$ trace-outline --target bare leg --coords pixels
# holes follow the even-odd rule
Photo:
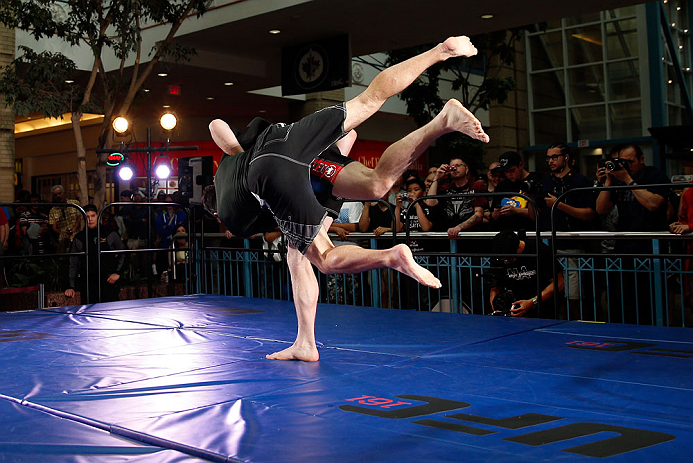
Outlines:
[[[335,143],[340,152],[344,156],[348,156],[351,149],[357,138],[357,134],[355,130],[351,130],[347,135],[342,138]]]
[[[287,253],[287,262],[289,267],[294,295],[294,300],[298,322],[298,330],[295,342],[287,349],[267,355],[267,359],[287,360],[318,361],[319,355],[316,345],[314,329],[319,290],[318,283],[309,260],[290,244]]]
[[[449,38],[432,49],[388,68],[377,75],[364,92],[346,103],[347,114],[344,129],[347,132],[355,128],[379,110],[386,100],[405,89],[429,67],[434,64],[452,57],[463,56],[467,57],[476,55],[477,51],[467,36]]]
[[[210,123],[209,127],[211,135],[214,141],[224,153],[231,155],[239,154],[244,151],[233,132],[227,123],[219,119],[215,119]]]
[[[432,121],[389,146],[383,154],[375,169],[369,169],[358,163],[352,163],[345,167],[335,181],[334,190],[335,195],[352,199],[367,199],[380,198],[414,161],[438,138],[444,134],[455,131],[459,131],[471,137],[485,142],[489,142],[489,137],[484,132],[480,122],[459,101],[452,99],[447,102],[443,109]]]
[[[306,252],[305,257],[322,272],[327,274],[338,273],[356,273],[377,268],[391,268],[407,275],[424,285],[435,288],[441,288],[441,282],[429,271],[416,263],[408,246],[400,244],[390,249],[382,250],[365,249],[358,246],[346,246],[334,247],[323,225],[322,229]]]

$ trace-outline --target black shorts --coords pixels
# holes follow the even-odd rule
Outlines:
[[[305,253],[319,231],[329,210],[341,205],[340,200],[331,195],[332,186],[342,168],[353,160],[341,155],[333,144],[345,135],[343,130],[347,107],[343,103],[316,112],[293,124],[273,124],[256,142],[248,173],[248,186],[251,192],[263,200],[272,212],[287,240],[301,252]],[[323,184],[324,191],[314,191],[311,179],[311,168],[317,184]]]

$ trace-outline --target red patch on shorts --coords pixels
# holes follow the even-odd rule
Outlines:
[[[314,159],[311,164],[311,175],[318,178],[326,180],[332,183],[335,181],[339,173],[343,168],[344,166],[328,161],[320,159]]]

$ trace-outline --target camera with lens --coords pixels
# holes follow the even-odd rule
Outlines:
[[[611,172],[616,171],[623,170],[621,169],[629,170],[629,164],[627,160],[618,158],[614,158],[616,159],[603,160],[598,163],[598,167],[602,168],[602,167]]]
[[[408,192],[401,192],[400,195],[403,201],[407,200],[409,199],[409,195]]]
[[[490,315],[495,316],[512,316],[510,311],[513,307],[513,304],[516,300],[515,296],[512,290],[505,290],[497,294],[493,301],[493,305],[494,309]]]

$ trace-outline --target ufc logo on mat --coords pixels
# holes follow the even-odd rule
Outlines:
[[[530,446],[539,446],[603,432],[616,433],[617,437],[608,437],[595,442],[564,449],[561,451],[591,457],[602,458],[617,455],[673,440],[675,436],[668,434],[646,430],[591,422],[578,422],[504,438],[502,440]],[[345,400],[369,406],[365,407],[350,404],[340,406],[340,410],[388,419],[406,419],[463,409],[472,406],[469,403],[418,395],[398,395],[396,400],[371,396],[362,396]],[[443,421],[436,419],[423,419],[412,421],[413,424],[478,436],[494,435],[500,431],[477,427],[461,423],[476,423],[507,430],[517,430],[565,419],[564,417],[531,413],[501,418],[494,418],[462,413],[444,414],[444,417],[455,421]],[[422,402],[422,404],[414,404],[408,401]]]

